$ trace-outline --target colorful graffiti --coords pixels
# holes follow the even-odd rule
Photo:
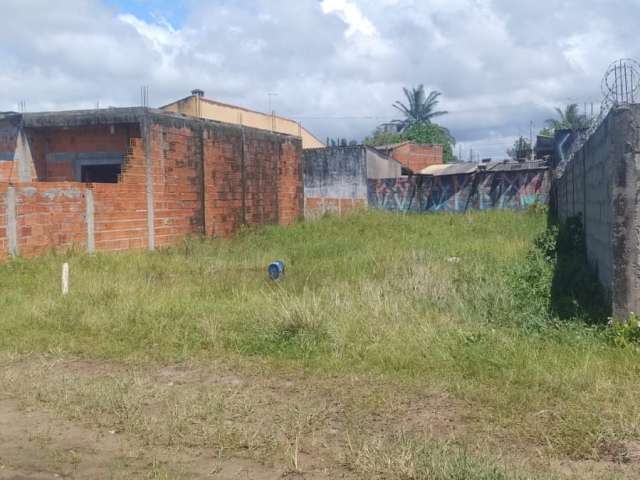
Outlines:
[[[544,204],[548,203],[549,185],[547,170],[521,170],[517,171],[475,172],[477,173],[440,176],[416,176],[392,179],[368,180],[368,201],[370,207],[398,211],[433,212],[443,211],[454,212],[463,212],[469,210],[512,209],[523,209],[535,204]]]

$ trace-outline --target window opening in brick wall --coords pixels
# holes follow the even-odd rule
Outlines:
[[[98,165],[81,165],[81,181],[87,183],[118,183],[118,179],[121,172],[121,164],[102,164]]]

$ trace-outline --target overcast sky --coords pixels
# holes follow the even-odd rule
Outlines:
[[[516,135],[528,136],[532,120],[537,131],[553,113],[553,107],[573,102],[597,109],[601,99],[600,80],[610,62],[620,57],[640,57],[640,43],[637,39],[640,0],[569,0],[565,1],[459,0],[74,0],[3,0],[0,34],[0,110],[16,110],[23,99],[28,111],[51,110],[140,104],[139,86],[150,85],[150,105],[159,106],[186,95],[195,87],[205,90],[207,97],[263,111],[268,110],[269,92],[276,113],[294,118],[323,140],[327,136],[361,140],[378,124],[398,117],[391,104],[402,97],[402,87],[424,83],[426,88],[442,91],[442,107],[451,113],[440,120],[454,133],[466,159],[471,147],[483,157],[502,158]]]

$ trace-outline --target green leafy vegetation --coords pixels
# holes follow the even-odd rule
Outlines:
[[[555,109],[558,118],[551,118],[546,121],[548,127],[553,131],[563,129],[567,129],[575,131],[577,130],[586,129],[590,127],[592,120],[588,117],[586,113],[579,113],[580,107],[575,103],[567,105],[564,109],[558,108]]]
[[[612,319],[610,323],[611,329],[611,337],[614,344],[623,347],[633,347],[637,348],[640,344],[640,320],[636,314],[631,314],[626,320]]]
[[[553,223],[534,240],[533,246],[522,262],[518,262],[512,272],[512,281],[516,302],[521,313],[520,324],[541,327],[554,322],[564,321],[581,322],[587,325],[603,325],[609,313],[604,293],[592,271],[588,267],[581,217],[571,217],[561,224]]]
[[[533,151],[531,143],[529,140],[521,136],[514,141],[514,145],[509,149],[507,149],[507,154],[512,160],[517,161],[529,160]]]
[[[421,144],[426,144],[443,145],[443,159],[445,163],[450,163],[455,161],[456,159],[453,153],[453,148],[455,141],[447,129],[433,123],[428,124],[415,124],[408,128],[405,132],[399,133],[389,132],[382,130],[377,130],[372,137],[366,138],[364,144],[375,146],[393,144],[408,141],[412,141]]]
[[[403,119],[399,119],[392,121],[397,125],[400,132],[404,132],[414,125],[425,124],[430,124],[435,117],[442,116],[449,112],[436,110],[441,92],[436,91],[432,91],[427,95],[423,85],[422,84],[410,90],[403,88],[404,96],[405,94],[406,103],[399,101],[394,102],[393,107],[403,115]]]
[[[450,163],[456,160],[452,150],[456,142],[448,129],[434,122],[434,118],[447,114],[449,112],[436,110],[441,93],[433,90],[427,95],[422,84],[417,87],[410,90],[403,88],[406,102],[396,101],[393,105],[403,116],[403,118],[394,120],[377,128],[370,137],[365,138],[364,144],[375,146],[394,144],[406,141],[412,141],[422,144],[432,144],[443,145],[443,155],[445,163]]]

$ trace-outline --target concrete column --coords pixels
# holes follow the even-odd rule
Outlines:
[[[15,187],[10,186],[7,191],[6,211],[7,225],[8,251],[12,256],[16,256],[19,254],[18,243],[17,218],[17,196]]]
[[[149,120],[146,117],[142,122],[143,138],[145,150],[146,174],[147,217],[148,237],[148,249],[153,251],[155,248],[155,219],[154,202],[153,179],[153,161],[152,156],[150,126]]]
[[[95,231],[94,208],[94,197],[92,189],[85,189],[86,211],[87,239],[87,251],[91,253],[95,252]]]
[[[24,132],[21,128],[18,133],[16,147],[14,155],[14,160],[17,172],[18,182],[29,182],[33,180],[33,173],[35,169],[28,139]]]
[[[611,228],[612,282],[611,281],[612,309],[613,315],[625,320],[631,312],[640,313],[640,261],[640,217],[638,213],[640,204],[640,141],[636,128],[637,122],[640,117],[640,110],[634,106],[630,108],[621,108],[613,113],[609,128],[611,139],[608,163],[612,170],[613,182],[611,192],[611,205],[612,211]]]
[[[247,224],[246,219],[246,150],[246,146],[245,131],[244,126],[241,126],[241,180],[241,207],[242,209],[241,214],[242,224],[243,226]]]

